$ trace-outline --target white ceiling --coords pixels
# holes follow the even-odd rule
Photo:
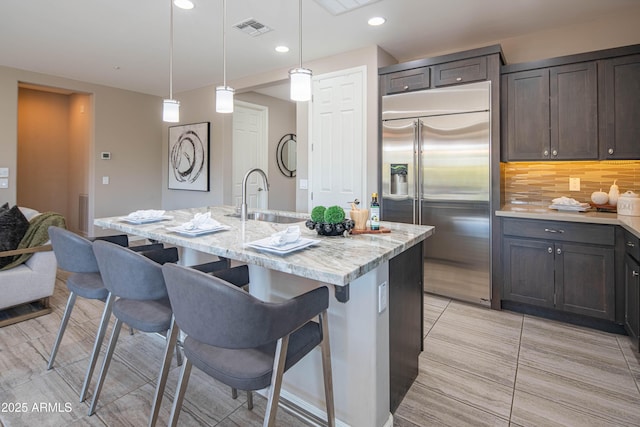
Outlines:
[[[0,6],[0,65],[6,66],[167,97],[169,89],[169,0],[3,0]],[[401,62],[418,58],[430,53],[454,51],[461,46],[483,46],[498,40],[547,29],[590,21],[602,15],[638,5],[638,0],[382,0],[336,16],[332,15],[312,0],[303,0],[303,62],[371,45],[379,45]],[[290,68],[298,65],[298,2],[294,0],[227,0],[227,79],[232,80],[265,71]],[[222,0],[194,0],[196,7],[189,11],[174,8],[174,93],[220,83],[222,79]],[[254,18],[274,30],[254,39],[231,26],[248,18]],[[375,15],[385,16],[387,23],[380,27],[369,27],[366,20]],[[277,44],[286,44],[292,49],[286,55],[273,51]],[[340,0],[346,4],[355,0]]]

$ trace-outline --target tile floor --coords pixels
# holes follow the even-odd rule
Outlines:
[[[640,426],[640,356],[632,351],[627,338],[510,312],[500,312],[428,295],[425,301],[425,350],[420,357],[420,374],[395,414],[394,427],[508,425],[523,426]],[[88,402],[78,403],[78,396],[102,307],[100,303],[79,299],[52,371],[45,370],[48,357],[67,298],[66,287],[59,279],[52,302],[55,310],[52,314],[0,329],[0,426],[146,426],[164,340],[142,333],[122,333],[95,415],[87,417]],[[254,411],[247,411],[242,392],[237,400],[232,400],[230,390],[194,369],[180,420],[180,426],[260,426],[266,400],[256,395]],[[158,425],[166,425],[179,372],[175,365],[170,375]],[[301,426],[305,423],[280,409],[277,418],[278,426]],[[16,405],[26,408],[25,412],[17,412]]]

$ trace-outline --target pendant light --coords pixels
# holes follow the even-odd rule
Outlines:
[[[311,98],[311,84],[312,70],[302,67],[302,0],[299,0],[299,67],[289,70],[290,80],[290,98],[295,101],[309,101]]]
[[[216,112],[221,113],[232,113],[234,109],[234,103],[233,99],[234,95],[234,89],[226,85],[226,0],[223,0],[223,17],[222,30],[223,52],[223,85],[216,87]]]
[[[179,122],[179,108],[180,104],[179,101],[173,99],[172,94],[172,85],[173,63],[173,1],[169,0],[170,4],[170,44],[169,48],[170,56],[170,65],[169,72],[170,76],[169,93],[169,99],[164,99],[163,104],[163,121],[172,123]]]

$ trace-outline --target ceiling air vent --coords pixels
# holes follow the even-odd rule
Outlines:
[[[254,37],[264,34],[272,30],[271,28],[259,22],[252,18],[248,18],[239,23],[233,26],[238,29],[244,33]]]
[[[317,3],[333,15],[339,15],[353,10],[370,4],[377,2],[381,0],[315,0]]]

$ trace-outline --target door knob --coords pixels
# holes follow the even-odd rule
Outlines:
[[[260,187],[256,190],[259,191],[264,191],[263,188]]]

